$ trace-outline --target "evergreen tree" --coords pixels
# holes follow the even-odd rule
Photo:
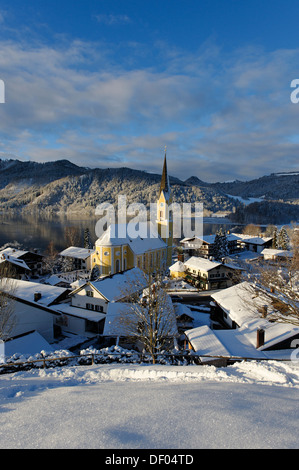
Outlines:
[[[84,233],[84,248],[91,249],[92,249],[92,244],[90,234],[89,228],[85,228]]]
[[[226,235],[223,231],[221,227],[216,233],[214,243],[214,259],[217,261],[221,261],[222,259],[223,258],[229,254],[228,247],[228,243]]]
[[[287,250],[289,246],[289,238],[286,230],[283,226],[279,232],[278,237],[278,246],[280,249]]]

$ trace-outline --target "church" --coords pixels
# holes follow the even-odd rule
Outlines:
[[[146,236],[138,236],[134,238],[128,236],[127,223],[125,229],[118,224],[111,224],[98,240],[95,242],[95,250],[92,256],[92,268],[98,268],[99,276],[110,275],[136,267],[141,269],[146,272],[165,271],[172,263],[173,233],[173,227],[172,214],[169,210],[172,200],[169,178],[167,169],[166,152],[165,152],[163,169],[159,193],[157,203],[157,214],[156,225],[151,222],[146,222]],[[117,236],[120,232],[123,236]]]

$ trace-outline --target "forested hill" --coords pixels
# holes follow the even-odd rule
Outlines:
[[[102,202],[117,204],[118,195],[126,195],[128,204],[138,202],[148,205],[157,199],[162,174],[154,174],[127,168],[120,168],[92,169],[78,166],[66,160],[45,163],[27,162],[11,159],[9,160],[0,160],[0,211],[17,211],[44,214],[93,214],[97,205]],[[299,177],[299,174],[275,175],[265,176],[259,179],[247,182],[236,181],[232,183],[206,183],[194,176],[185,181],[172,177],[170,179],[174,202],[202,202],[207,216],[213,213],[229,213],[242,214],[248,210],[248,200],[244,205],[236,198],[258,197],[267,202],[271,205],[271,212],[276,200],[286,204],[286,215],[291,208],[291,220],[295,220],[299,201],[298,187]],[[286,219],[280,223],[289,223]],[[250,217],[254,219],[251,210]]]

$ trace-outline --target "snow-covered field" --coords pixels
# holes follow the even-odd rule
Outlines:
[[[299,388],[299,362],[245,362],[224,368],[216,368],[212,366],[173,366],[163,365],[105,364],[89,366],[76,366],[14,373],[0,376],[0,448],[5,449],[27,448],[62,449],[175,449],[230,448],[298,448]]]

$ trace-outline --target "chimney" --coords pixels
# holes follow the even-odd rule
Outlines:
[[[257,343],[256,347],[257,349],[262,346],[264,345],[265,334],[265,330],[261,328],[257,329]]]
[[[42,295],[40,292],[36,292],[35,294],[34,292],[34,301],[36,302],[41,299]]]
[[[267,305],[263,305],[262,308],[262,317],[265,318],[267,317],[268,306]]]

